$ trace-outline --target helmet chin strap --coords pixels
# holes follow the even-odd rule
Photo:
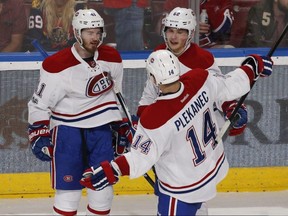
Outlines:
[[[99,45],[98,43],[97,48],[103,43],[103,40],[100,40]]]
[[[74,36],[76,40],[79,44],[82,49],[86,50],[83,46],[83,41],[81,37],[80,33],[81,35],[81,29],[79,34],[79,31],[78,30],[74,29]]]
[[[82,47],[82,49],[87,51],[83,46],[83,41],[81,37],[80,36],[80,40],[79,41],[78,36],[76,39],[80,46],[81,49]]]

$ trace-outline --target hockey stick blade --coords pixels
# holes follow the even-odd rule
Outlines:
[[[222,139],[225,134],[230,127],[231,126],[236,122],[237,122],[236,115],[238,112],[238,111],[244,102],[246,98],[252,89],[255,83],[255,81],[254,81],[251,86],[250,91],[241,97],[238,102],[234,110],[229,118],[224,124],[217,136],[215,140],[216,144],[218,144]],[[284,37],[288,30],[288,23],[287,23],[283,31],[279,37],[274,43],[267,55],[268,57],[272,57],[273,54]]]

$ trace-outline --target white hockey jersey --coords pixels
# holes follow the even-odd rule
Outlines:
[[[96,66],[92,67],[79,56],[74,46],[71,48],[67,48],[45,59],[40,70],[40,79],[37,91],[33,95],[28,104],[29,115],[28,116],[28,122],[32,124],[39,121],[50,120],[50,128],[60,125],[65,125],[83,128],[90,128],[106,124],[113,121],[118,121],[122,119],[115,94],[113,91],[114,84],[118,90],[122,91],[123,65],[120,54],[113,48],[103,45],[101,45],[95,53],[94,58]]]
[[[129,164],[130,170],[130,178],[137,178],[149,171],[154,164],[159,181],[159,188],[162,193],[167,194],[188,203],[203,202],[213,198],[216,194],[216,184],[226,176],[229,167],[226,159],[222,142],[215,144],[215,139],[219,131],[219,126],[213,109],[215,102],[219,109],[224,101],[230,101],[247,93],[250,89],[250,80],[253,79],[253,73],[251,69],[245,69],[245,71],[239,68],[225,76],[223,75],[209,73],[207,70],[200,69],[196,69],[181,76],[181,89],[176,93],[164,95],[157,98],[156,102],[147,107],[143,112],[140,118],[131,148],[131,152],[126,153],[125,156]]]
[[[220,69],[217,65],[215,61],[214,56],[208,51],[204,49],[199,47],[196,43],[191,43],[188,49],[178,57],[180,64],[180,75],[182,75],[188,71],[192,69],[198,68],[207,69],[209,72],[214,73],[218,73],[222,74]],[[147,79],[141,98],[139,102],[139,108],[137,113],[140,117],[141,113],[141,106],[146,106],[151,104],[154,103],[156,98],[157,98],[159,91],[159,89],[152,83],[150,79]],[[155,50],[166,49],[166,44],[162,44],[155,48]]]

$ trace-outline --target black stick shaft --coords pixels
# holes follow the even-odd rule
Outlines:
[[[255,81],[254,81],[251,86],[250,91],[241,97],[238,102],[234,110],[228,120],[230,122],[229,127],[228,127],[224,128],[223,126],[223,128],[225,131],[221,133],[221,132],[218,134],[222,137],[218,138],[217,136],[216,142],[220,142],[219,141],[223,136],[227,130],[230,126],[231,126],[237,121],[237,117],[236,115],[240,107],[241,107],[249,93],[253,87],[255,83]],[[279,38],[275,41],[273,45],[269,51],[267,55],[268,57],[272,57],[272,56],[280,43],[288,30],[288,23],[287,23],[284,29]]]

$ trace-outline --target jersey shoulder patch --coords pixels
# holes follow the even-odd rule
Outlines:
[[[210,67],[214,64],[215,60],[213,54],[208,51],[198,46],[197,44],[191,43],[191,46],[180,56],[178,58],[180,62],[189,68],[193,69],[195,68],[199,68],[206,69]]]
[[[76,65],[81,63],[73,56],[70,46],[69,48],[66,48],[48,57],[44,60],[42,65],[44,70],[45,70],[50,73],[58,73],[68,68]]]
[[[99,56],[97,60],[101,60],[109,62],[120,63],[122,62],[122,59],[120,53],[114,48],[106,45],[102,45],[98,47],[99,55]]]
[[[140,121],[143,127],[147,129],[155,129],[160,127],[170,120],[174,116],[180,111],[182,110],[185,105],[189,102],[192,97],[196,95],[203,86],[208,77],[209,71],[202,69],[194,69],[189,71],[180,77],[180,81],[184,84],[184,90],[181,95],[177,97],[172,99],[162,100],[158,100],[154,103],[148,106],[143,112],[140,117]]]

